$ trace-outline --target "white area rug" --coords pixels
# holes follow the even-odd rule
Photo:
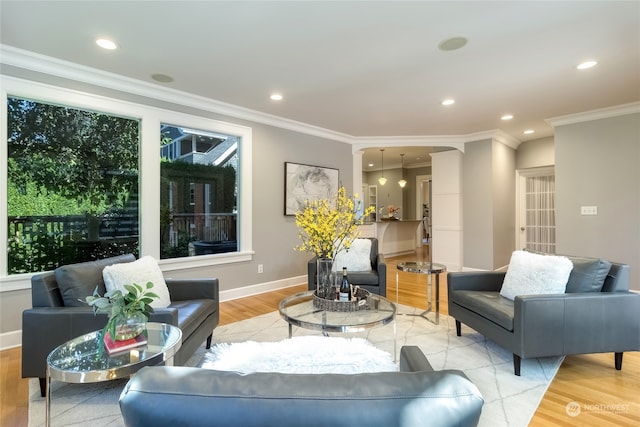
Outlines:
[[[420,317],[400,315],[397,319],[397,335],[396,358],[402,345],[417,345],[426,355],[435,370],[452,369],[462,370],[479,389],[485,400],[480,421],[481,427],[526,427],[562,361],[561,357],[522,360],[521,377],[513,375],[512,354],[486,339],[481,335],[463,325],[461,338],[456,336],[454,318],[440,315],[440,325],[435,325]],[[53,426],[82,426],[90,424],[94,427],[123,425],[117,402],[123,384],[107,383],[88,385],[65,384],[54,381],[52,404]],[[288,324],[274,312],[236,323],[219,327],[214,330],[214,343],[236,343],[248,341],[265,342],[278,342],[288,337]],[[364,338],[378,348],[393,355],[394,348],[394,327],[391,324],[355,334],[331,334],[337,337]],[[37,380],[31,380],[30,388],[29,426],[38,426],[44,424],[44,400],[40,398]],[[321,336],[320,332],[294,327],[294,336]],[[205,357],[206,351],[202,346],[190,361],[192,367]],[[423,310],[400,306],[399,313],[418,313]]]
[[[306,374],[317,374],[330,373],[343,374],[398,371],[398,367],[391,354],[375,347],[364,339],[314,336],[299,336],[277,342],[258,342],[252,341],[230,344],[224,343],[214,346],[206,355],[200,366],[209,369],[246,373],[257,372],[272,372]]]

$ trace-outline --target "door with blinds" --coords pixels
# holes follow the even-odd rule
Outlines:
[[[555,200],[555,177],[553,167],[519,171],[518,198],[519,202],[517,231],[518,241],[518,248],[548,253],[555,253],[556,245]]]

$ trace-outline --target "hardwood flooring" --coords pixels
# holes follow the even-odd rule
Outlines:
[[[565,360],[541,402],[530,424],[533,427],[562,426],[640,426],[640,352],[624,353],[623,371],[614,370],[613,354],[602,354],[567,356]],[[21,378],[21,348],[0,351],[0,426],[19,427],[28,426],[28,381]],[[306,290],[306,284],[221,303],[220,325],[231,323],[276,310],[280,300],[294,292]],[[399,303],[426,309],[425,276],[400,272]],[[387,259],[387,293],[390,299],[395,300],[396,263],[405,260],[426,259],[426,250],[413,255]],[[440,281],[440,312],[447,314],[446,274],[442,274]],[[567,406],[571,401],[580,404],[580,413],[574,417],[567,415]]]

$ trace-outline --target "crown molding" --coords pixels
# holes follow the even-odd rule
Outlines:
[[[465,143],[488,139],[495,140],[516,149],[521,142],[498,129],[463,135],[383,136],[358,137],[297,121],[177,90],[153,83],[135,79],[28,51],[0,44],[0,63],[44,74],[158,100],[249,121],[263,124],[353,145],[353,152],[366,148],[396,146],[444,146],[453,148],[463,152]]]
[[[636,113],[640,113],[640,102],[633,102],[631,103],[609,107],[578,113],[551,118],[544,120],[554,127],[596,120],[614,117]]]

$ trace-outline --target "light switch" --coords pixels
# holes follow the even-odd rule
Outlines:
[[[597,206],[581,206],[581,215],[597,215]]]

